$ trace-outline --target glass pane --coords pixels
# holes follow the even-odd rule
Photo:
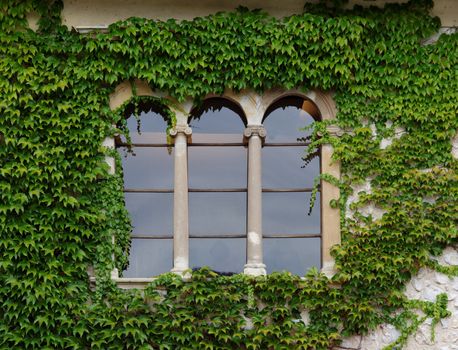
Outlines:
[[[245,234],[246,228],[246,193],[195,193],[191,192],[189,195],[189,208],[190,234],[202,235]]]
[[[312,187],[314,183],[314,179],[319,176],[320,170],[320,161],[317,155],[307,165],[302,158],[305,154],[305,147],[264,147],[262,151],[262,164],[263,170],[262,183],[264,188],[297,188]]]
[[[268,111],[263,124],[267,131],[267,135],[266,142],[295,142],[299,139],[310,135],[310,131],[299,130],[314,122],[314,118],[307,111],[311,111],[310,105],[314,106],[310,101],[294,97],[292,98],[286,98],[281,100],[273,106],[274,108],[272,112]]]
[[[318,193],[311,216],[308,215],[311,194],[304,192],[278,193],[263,193],[263,230],[264,234],[318,234],[321,232],[320,227],[320,197]]]
[[[239,273],[243,271],[243,268],[246,261],[246,240],[241,238],[239,239],[190,239],[190,267],[193,268],[208,266],[212,269],[218,272],[228,272]]]
[[[173,189],[174,172],[173,174],[174,164],[173,148],[161,147],[151,147],[145,148],[133,147],[133,153],[128,153],[126,148],[119,148],[118,151],[121,155],[124,174],[124,187],[128,188]]]
[[[201,143],[206,142],[243,142],[243,133],[245,126],[243,120],[242,112],[238,110],[236,105],[227,100],[221,99],[210,99],[205,101],[202,108],[193,111],[191,119],[189,123],[193,130],[192,141]]]
[[[168,234],[172,235],[173,229],[173,193],[125,193],[126,206],[131,216],[133,227],[133,235],[151,236],[164,235]]]
[[[134,115],[130,116],[127,120],[127,124],[130,134],[133,143],[167,143],[166,131],[167,127],[167,123],[160,114],[153,111],[147,112],[141,112],[139,116],[140,126],[140,134],[138,131],[138,124],[137,119]],[[125,142],[125,138],[121,137],[122,141]]]
[[[247,150],[243,147],[188,147],[189,185],[190,188],[239,188],[247,186]]]
[[[127,270],[123,273],[123,277],[151,277],[156,276],[162,273],[168,272],[172,269],[173,261],[173,239],[133,239],[130,251],[129,266]]]
[[[271,273],[275,271],[288,271],[294,274],[302,276],[312,267],[320,268],[320,257],[321,245],[320,238],[286,238],[282,239],[263,239],[264,257],[264,263],[266,264],[267,272]]]

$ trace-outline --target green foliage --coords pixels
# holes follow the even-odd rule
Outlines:
[[[262,12],[243,9],[182,22],[158,22],[134,17],[110,26],[108,33],[81,35],[59,24],[62,1],[6,1],[0,5],[0,238],[0,348],[43,349],[235,349],[326,349],[340,342],[342,336],[366,332],[383,322],[390,322],[403,331],[395,347],[402,344],[424,319],[415,312],[420,311],[435,321],[448,315],[444,294],[434,303],[409,301],[402,293],[405,283],[423,266],[456,276],[456,268],[439,266],[430,256],[439,254],[445,246],[457,243],[458,182],[457,161],[451,154],[451,138],[457,133],[458,63],[458,35],[443,36],[435,45],[422,46],[420,42],[438,29],[438,21],[427,14],[431,1],[413,1],[404,5],[391,5],[384,8],[341,10],[341,0],[307,7],[305,13],[278,20]],[[324,173],[321,179],[339,185],[342,197],[333,204],[341,208],[342,244],[333,248],[338,272],[331,280],[312,269],[304,279],[285,273],[256,278],[240,275],[223,278],[206,269],[195,272],[190,282],[166,273],[144,291],[121,291],[109,279],[115,253],[117,269],[124,270],[128,261],[130,226],[122,195],[122,173],[109,174],[104,157],[117,155],[101,146],[104,138],[118,132],[111,125],[121,125],[126,105],[115,111],[109,109],[109,95],[122,80],[143,79],[154,89],[161,90],[180,100],[190,97],[198,100],[208,93],[221,93],[226,89],[312,88],[333,89],[339,111],[336,123],[345,133],[339,138],[326,133],[327,121],[316,125],[311,150],[321,143],[331,143],[335,150],[334,158],[342,163],[343,178],[338,180]],[[29,30],[25,16],[32,11],[41,15],[39,32]],[[97,287],[91,291],[86,270],[91,264],[97,271]],[[368,205],[385,211],[381,218],[367,214]],[[356,187],[369,179],[371,191],[354,193]],[[129,106],[141,108],[142,99],[134,96]],[[382,139],[393,138],[390,146],[380,149]],[[307,311],[310,322],[305,324],[299,316]],[[358,194],[357,201],[349,205],[347,199]],[[167,114],[170,126],[175,122],[172,114]],[[350,209],[352,218],[344,216]]]

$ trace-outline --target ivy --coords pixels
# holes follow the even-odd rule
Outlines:
[[[82,35],[61,25],[62,1],[6,0],[0,6],[0,241],[0,348],[45,349],[327,349],[340,343],[343,336],[367,332],[385,321],[399,328],[401,336],[391,348],[400,347],[428,316],[435,323],[447,315],[447,295],[439,295],[436,302],[410,301],[403,294],[406,282],[424,266],[455,277],[456,267],[441,266],[433,257],[457,242],[458,180],[456,173],[458,165],[451,152],[451,140],[458,130],[458,39],[457,34],[443,36],[433,45],[422,45],[423,40],[438,30],[439,22],[427,14],[433,2],[424,0],[375,8],[342,9],[343,0],[325,1],[304,7],[304,12],[281,20],[245,8],[187,21],[154,21],[135,17],[112,24],[107,32]],[[340,186],[341,198],[331,204],[341,209],[342,244],[332,248],[338,273],[330,279],[312,268],[303,279],[283,272],[257,278],[242,275],[220,276],[207,269],[193,272],[191,280],[183,280],[172,274],[163,274],[144,291],[118,289],[110,279],[110,271],[115,267],[122,271],[128,264],[131,225],[122,195],[122,173],[109,174],[104,157],[119,157],[101,144],[106,137],[125,132],[124,115],[151,103],[166,110],[168,100],[136,96],[113,112],[109,107],[109,96],[120,82],[139,79],[181,101],[189,97],[199,102],[205,95],[231,90],[253,89],[261,92],[272,87],[334,90],[339,113],[336,121],[317,123],[312,134],[310,153],[323,143],[333,144],[335,161],[341,162],[342,179],[323,174],[320,179]],[[28,28],[27,15],[32,13],[40,15],[39,29],[35,32]],[[95,289],[90,289],[88,267],[95,267],[97,282]],[[338,138],[325,130],[332,122],[343,131]],[[175,123],[173,114],[165,113],[170,128]],[[357,189],[359,185],[367,183],[365,192]]]

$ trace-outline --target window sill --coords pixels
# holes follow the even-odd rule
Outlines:
[[[149,283],[153,282],[157,277],[141,278],[132,278],[112,277],[112,281],[121,289],[145,289]],[[333,261],[328,261],[319,271],[324,274],[330,279],[336,272]],[[96,278],[92,276],[90,278],[90,285],[93,290],[96,285]]]
[[[156,279],[156,278],[152,277],[150,278],[112,278],[112,281],[121,289],[145,289],[148,285],[150,283]],[[90,281],[91,288],[95,288],[96,284],[96,278],[91,276]]]

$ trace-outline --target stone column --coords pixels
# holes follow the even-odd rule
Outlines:
[[[183,274],[183,272],[189,268],[189,239],[188,216],[188,180],[187,157],[187,139],[192,133],[191,128],[185,125],[177,125],[169,134],[175,139],[174,146],[174,198],[173,221],[173,248],[174,262],[172,272],[179,274]]]
[[[248,141],[248,197],[247,220],[247,262],[244,269],[244,273],[257,276],[266,274],[265,264],[263,262],[262,231],[262,191],[261,176],[262,172],[261,163],[261,151],[263,140],[266,136],[266,132],[263,126],[248,125],[244,132],[244,136]]]

